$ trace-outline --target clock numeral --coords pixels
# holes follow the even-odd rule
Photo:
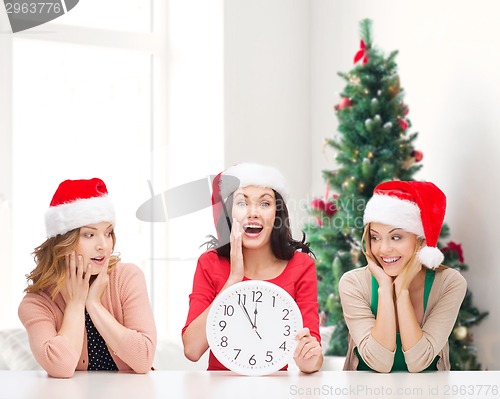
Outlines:
[[[256,355],[252,355],[249,360],[249,364],[253,366],[257,363],[256,359],[253,357]]]
[[[246,294],[237,294],[238,296],[238,305],[242,305],[240,304],[246,305]]]
[[[261,300],[262,296],[262,292],[260,291],[252,291],[253,295],[253,302],[262,302]]]
[[[228,340],[227,336],[222,336],[221,339],[220,346],[223,347],[227,347],[228,345]]]
[[[267,351],[266,356],[266,357],[265,361],[268,362],[272,362],[273,360],[272,351]]]
[[[283,349],[281,350],[286,351],[286,341],[284,341],[279,347],[279,349]]]
[[[285,308],[285,309],[282,310],[283,314],[284,312],[285,314],[282,319],[283,320],[289,320],[288,317],[288,316],[290,312],[289,310]]]
[[[290,335],[290,331],[291,331],[290,325],[285,325],[285,327],[286,331],[282,334],[285,336],[289,336]]]
[[[231,305],[223,305],[224,311],[224,315],[227,316],[232,316],[234,313],[234,307]]]
[[[235,358],[236,360],[239,355],[241,351],[241,349],[235,349],[233,350],[238,352],[237,353],[235,357],[234,356],[234,360]]]
[[[272,296],[272,299],[273,305],[271,306],[275,307],[276,297],[277,296]]]
[[[221,327],[221,331],[220,329],[221,333],[225,328],[227,324],[225,320],[221,320],[219,323],[219,326]]]

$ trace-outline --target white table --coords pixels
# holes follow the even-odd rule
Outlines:
[[[184,371],[154,371],[144,375],[108,372],[77,372],[72,379],[50,379],[44,371],[0,371],[0,399],[60,399],[96,399],[100,398],[119,399],[131,398],[146,399],[153,398],[196,399],[255,398],[260,399],[333,398],[400,398],[404,399],[413,398],[423,399],[448,398],[500,398],[500,371],[462,372],[436,372],[415,374],[405,373],[380,374],[369,372],[322,371],[309,376],[296,371],[280,372],[268,376],[258,377],[241,376],[228,372]]]

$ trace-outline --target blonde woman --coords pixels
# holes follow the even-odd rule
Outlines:
[[[389,181],[377,186],[365,209],[363,244],[368,266],[347,272],[342,277],[338,286],[345,319],[349,332],[349,344],[344,370],[370,370],[380,372],[404,371],[415,372],[435,370],[450,370],[448,338],[452,330],[466,291],[466,281],[457,270],[441,265],[443,255],[436,246],[446,210],[446,197],[438,187],[429,182]]]
[[[36,267],[27,277],[28,285],[18,311],[20,319],[27,331],[31,348],[36,360],[52,377],[69,378],[78,370],[129,370],[139,373],[145,373],[151,369],[156,345],[156,330],[143,273],[136,265],[123,263],[113,253],[116,241],[114,230],[115,220],[114,208],[107,196],[107,188],[102,180],[96,178],[88,180],[66,180],[60,184],[45,215],[47,238],[34,252]]]

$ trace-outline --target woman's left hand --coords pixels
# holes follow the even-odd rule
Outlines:
[[[418,274],[422,269],[422,265],[419,260],[417,255],[415,254],[406,267],[407,267],[407,270],[402,272],[395,278],[394,283],[396,294],[400,293],[403,290],[408,290],[411,283]]]
[[[312,372],[316,371],[321,367],[322,361],[322,348],[317,339],[310,334],[309,328],[305,327],[298,331],[296,338],[298,343],[293,356],[299,368],[304,372]]]
[[[96,278],[91,285],[89,291],[87,299],[87,303],[100,303],[103,294],[109,282],[108,268],[109,260],[106,260],[105,264],[102,267]]]

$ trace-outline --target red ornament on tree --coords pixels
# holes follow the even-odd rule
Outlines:
[[[352,105],[352,101],[348,98],[346,97],[342,97],[340,101],[337,105],[334,106],[335,111],[340,111],[347,107],[351,106]]]
[[[422,152],[418,150],[413,150],[411,154],[413,158],[414,158],[416,162],[418,162],[422,161],[423,157],[423,153]]]
[[[406,119],[400,118],[399,117],[398,122],[399,126],[404,130],[406,130],[407,129],[409,125]]]
[[[337,212],[337,209],[335,203],[331,201],[330,201],[325,204],[325,211],[327,215],[331,217],[332,216]]]
[[[324,201],[322,199],[316,198],[311,201],[311,208],[313,211],[324,212],[326,209],[326,205]]]

